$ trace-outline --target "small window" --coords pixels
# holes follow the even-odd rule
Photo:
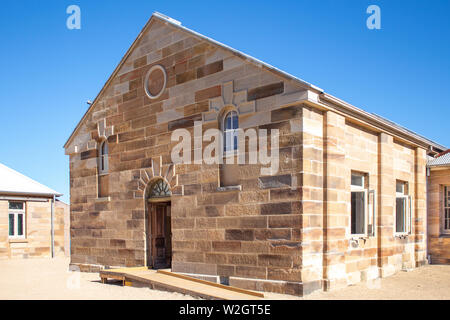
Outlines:
[[[396,196],[395,219],[395,232],[401,234],[409,233],[411,229],[411,199],[409,195],[408,197],[407,190],[407,185],[405,182],[397,181],[396,184]]]
[[[13,201],[15,202],[9,202],[9,215],[8,213],[9,221],[9,238],[25,238],[25,217],[24,202],[19,202]]]
[[[351,235],[366,235],[367,231],[367,191],[365,187],[365,175],[357,173],[352,173],[351,180]]]
[[[224,149],[224,153],[231,152],[238,149],[238,132],[239,124],[238,115],[236,111],[230,111],[225,115],[223,121]]]
[[[100,146],[99,155],[99,165],[98,163],[99,169],[99,174],[104,174],[108,173],[108,145],[106,141],[103,141]]]
[[[450,186],[445,186],[444,189],[444,197],[443,201],[444,205],[442,217],[442,228],[441,228],[443,233],[450,233]]]
[[[98,197],[103,198],[107,197],[109,193],[109,178],[108,171],[109,167],[108,158],[108,144],[105,139],[100,145],[98,152]]]

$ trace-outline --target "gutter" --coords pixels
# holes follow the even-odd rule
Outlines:
[[[56,193],[46,193],[28,192],[8,191],[1,191],[0,189],[0,195],[9,195],[31,197],[47,197],[47,198],[55,196],[58,197],[62,196],[64,194]]]

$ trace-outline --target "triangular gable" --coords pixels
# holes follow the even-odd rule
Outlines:
[[[308,88],[321,93],[323,90],[303,80],[270,65],[246,54],[194,31],[182,26],[180,22],[171,18],[156,12],[154,12],[131,46],[127,51],[103,87],[78,124],[65,144],[63,148],[67,148],[69,144],[72,140],[89,114],[93,111],[96,106],[96,104],[106,90],[108,90],[110,84],[118,74],[136,47],[138,46],[141,39],[149,30],[154,23],[161,22],[168,26],[187,32],[191,36],[198,38],[220,48],[231,52],[238,57],[239,57],[248,62],[272,72],[277,75],[287,79],[288,80],[293,80],[306,89]]]
[[[320,88],[292,75],[248,55],[203,35],[187,28],[182,26],[180,22],[159,13],[154,13],[139,34],[103,87],[74,130],[64,146],[67,154],[69,145],[73,142],[75,136],[80,135],[80,141],[85,141],[90,132],[88,129],[84,131],[80,130],[88,117],[97,106],[98,101],[101,100],[102,95],[110,90],[110,85],[119,74],[130,56],[140,44],[141,40],[154,24],[158,23],[162,23],[167,27],[188,33],[191,37],[196,38],[211,45],[231,53],[235,56],[256,67],[268,71],[275,76],[285,79],[292,84],[313,93],[313,98],[312,103],[322,109],[326,109],[337,110],[346,114],[355,121],[389,132],[394,135],[418,144],[426,148],[434,148],[436,151],[448,149],[443,146],[403,127],[397,125],[386,119],[371,113],[367,112],[329,94],[325,92]],[[87,148],[95,148],[95,146],[90,146]]]

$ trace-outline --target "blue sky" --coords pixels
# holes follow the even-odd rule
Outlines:
[[[404,1],[400,0],[378,1],[349,0],[293,1],[150,1],[115,1],[111,0],[81,1],[50,0],[46,1],[2,0],[0,15],[1,48],[0,53],[0,104],[3,119],[0,129],[0,162],[64,194],[62,200],[69,201],[69,173],[68,156],[64,155],[63,145],[87,108],[86,100],[93,100],[141,29],[155,10],[181,21],[184,25],[299,77],[356,106],[383,116],[439,143],[450,146],[448,130],[450,91],[450,1]],[[66,25],[66,9],[71,3],[81,7],[81,30],[67,30]],[[381,30],[370,30],[366,27],[367,7],[373,3],[381,8]]]

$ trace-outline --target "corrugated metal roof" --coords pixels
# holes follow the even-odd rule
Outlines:
[[[448,152],[440,156],[439,157],[430,159],[427,164],[428,167],[443,166],[450,166],[450,153]]]
[[[0,194],[18,194],[23,195],[56,196],[61,196],[62,194],[49,188],[26,176],[0,163]]]

